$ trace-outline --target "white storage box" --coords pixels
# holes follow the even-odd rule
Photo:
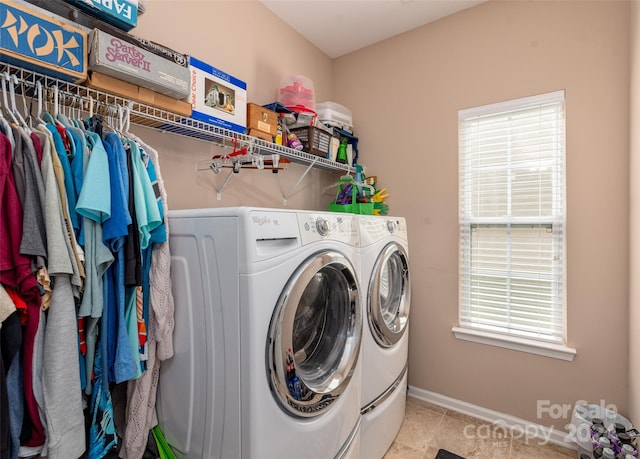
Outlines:
[[[347,108],[335,102],[323,102],[316,105],[317,118],[322,123],[333,127],[337,127],[352,132],[353,130],[352,112]]]

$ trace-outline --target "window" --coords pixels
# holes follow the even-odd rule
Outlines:
[[[453,329],[457,337],[546,355],[558,351],[563,359],[567,351],[571,360],[576,351],[565,347],[565,135],[564,90],[551,93],[459,111],[459,215],[460,229],[459,326]]]

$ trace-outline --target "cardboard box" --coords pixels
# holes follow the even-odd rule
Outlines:
[[[156,55],[188,69],[189,67],[189,55],[174,50],[163,45],[134,35],[123,31],[115,27],[105,25],[98,28],[106,33],[136,46]]]
[[[88,35],[95,26],[89,27],[85,24],[87,20],[94,22],[100,22],[101,25],[105,23],[89,15],[82,10],[69,4],[64,0],[13,0],[19,4],[27,4],[36,11],[44,14],[48,17],[52,17],[64,23],[81,29]]]
[[[276,135],[277,127],[278,114],[271,110],[253,103],[247,103],[247,129],[252,130],[258,130],[267,133],[272,137]]]
[[[245,134],[247,120],[246,116],[247,106],[246,83],[191,56],[190,57],[191,87],[190,99],[193,109],[192,118],[212,124],[221,128]]]
[[[273,136],[270,134],[258,129],[249,129],[248,131],[248,135],[254,137],[264,140],[268,142],[273,142]]]
[[[3,61],[65,80],[77,83],[82,82],[87,79],[87,33],[79,28],[63,22],[23,4],[10,0],[0,0],[0,56]]]
[[[89,54],[89,70],[94,71],[114,77],[133,84],[151,89],[161,94],[178,99],[186,98],[190,94],[189,83],[189,69],[141,48],[137,46],[98,29],[94,29],[91,33],[91,46]]]
[[[86,83],[88,87],[153,106],[161,109],[187,117],[191,116],[192,111],[190,103],[184,101],[171,98],[142,87],[96,72],[91,72]]]
[[[77,6],[92,15],[108,23],[127,31],[129,31],[137,25],[138,7],[138,0],[65,0],[69,3]]]

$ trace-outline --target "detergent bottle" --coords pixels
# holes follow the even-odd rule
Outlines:
[[[354,176],[357,187],[357,193],[359,202],[367,202],[368,200],[367,189],[361,185],[364,181],[363,174],[363,167],[360,165],[355,165],[355,169],[356,171]]]
[[[346,137],[342,137],[340,145],[338,149],[336,160],[339,163],[345,164],[348,162],[347,151],[347,146],[348,140]]]

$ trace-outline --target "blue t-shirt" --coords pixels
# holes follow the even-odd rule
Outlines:
[[[128,208],[128,198],[125,194],[123,183],[123,176],[120,171],[118,155],[126,165],[126,154],[118,136],[113,133],[108,133],[103,143],[105,149],[107,154],[111,195],[111,215],[103,224],[103,240],[114,252],[118,248],[111,245],[111,241],[117,238],[128,234],[128,226],[131,222],[131,217]]]

